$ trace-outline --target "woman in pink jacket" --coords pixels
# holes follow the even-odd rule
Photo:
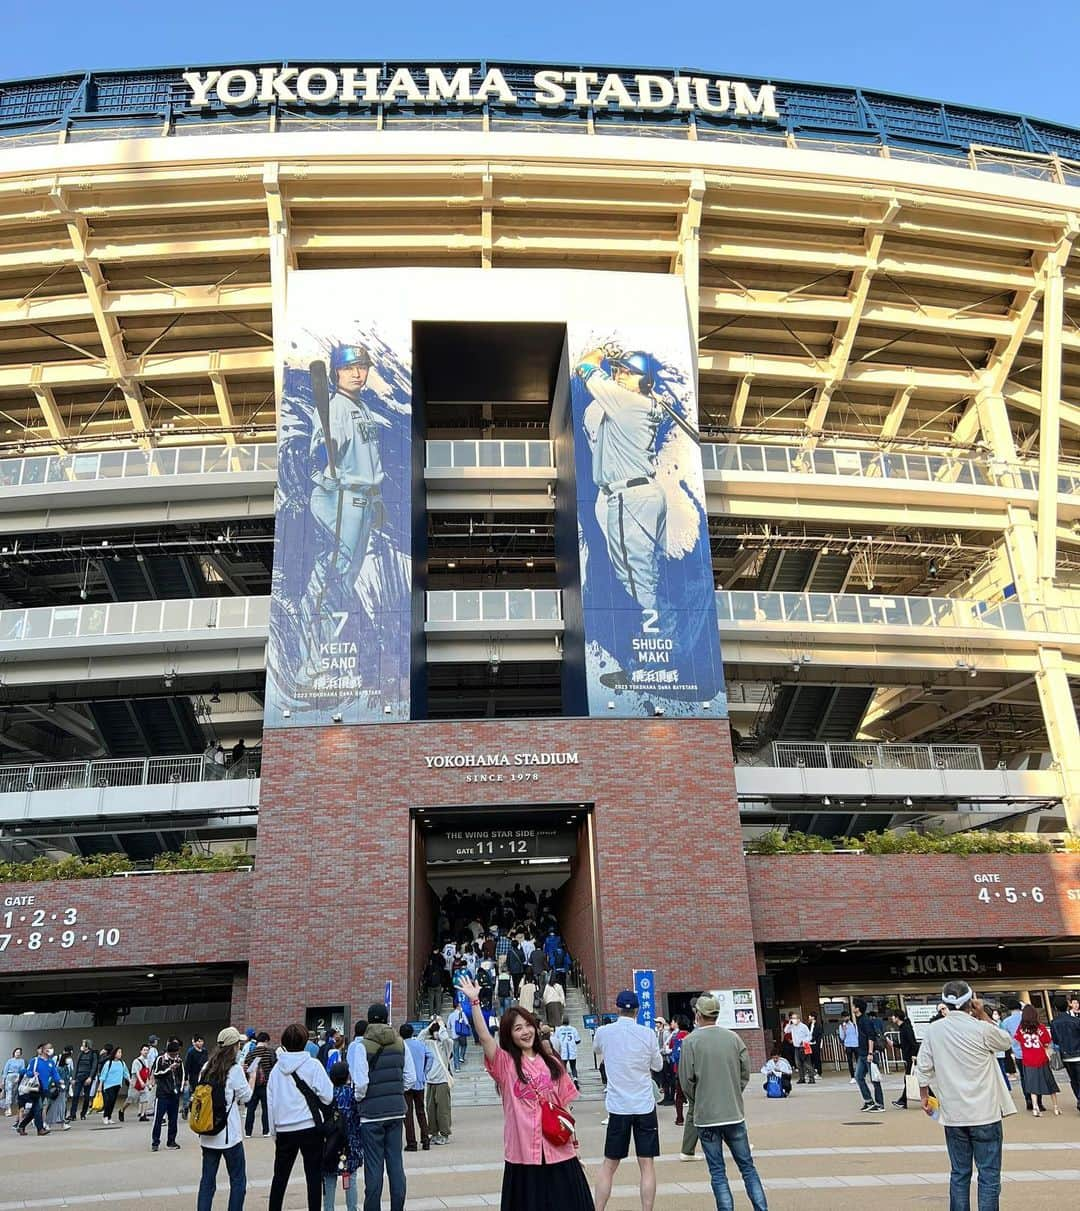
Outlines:
[[[464,980],[459,988],[470,1004],[473,1025],[483,1047],[486,1068],[497,1084],[504,1110],[504,1172],[501,1197],[501,1211],[593,1211],[594,1202],[576,1150],[576,1139],[558,1146],[544,1137],[541,1125],[541,1103],[554,1099],[566,1107],[579,1093],[547,1041],[551,1029],[541,1025],[534,1014],[516,1005],[500,1018],[498,1041],[490,1033],[480,1004],[478,984]]]

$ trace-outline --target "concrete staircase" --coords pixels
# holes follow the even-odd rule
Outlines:
[[[492,1106],[501,1104],[494,1084],[484,1067],[482,1050],[470,1039],[465,1065],[456,1073],[452,1097],[452,1106]],[[581,1090],[579,1101],[602,1101],[603,1089],[598,1069],[594,1065],[591,1033],[584,1028],[583,1017],[589,1010],[581,992],[576,986],[567,986],[567,1012],[571,1023],[577,1029],[582,1041],[578,1048],[578,1071]],[[443,1017],[452,1010],[452,1001],[447,995],[441,1010]]]

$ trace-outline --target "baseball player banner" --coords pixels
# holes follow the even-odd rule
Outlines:
[[[376,312],[368,296],[347,290],[326,290],[326,277],[292,276],[285,334],[277,339],[283,386],[279,407],[275,553],[267,661],[266,724],[273,727],[406,720],[410,717],[411,531],[411,324],[383,306]]]
[[[589,715],[727,716],[707,519],[692,352],[681,283],[675,278],[655,278],[635,320],[615,319],[610,327],[573,321],[568,325],[581,584]]]

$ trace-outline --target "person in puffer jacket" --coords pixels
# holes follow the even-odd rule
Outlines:
[[[325,1068],[305,1050],[309,1037],[309,1031],[298,1023],[285,1028],[275,1064],[267,1080],[267,1100],[271,1132],[275,1138],[275,1161],[267,1211],[281,1211],[288,1182],[298,1153],[302,1156],[306,1180],[308,1211],[320,1211],[323,1191],[322,1154],[323,1139],[314,1115],[318,1110],[316,1102],[328,1107],[333,1100],[334,1090]]]

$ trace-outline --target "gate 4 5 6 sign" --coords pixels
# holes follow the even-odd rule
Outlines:
[[[982,902],[988,904],[999,902],[1014,904],[1026,901],[1040,904],[1044,902],[1046,897],[1042,888],[1038,886],[1020,887],[1002,885],[1002,878],[1000,874],[992,873],[982,873],[974,875],[974,881],[979,887],[976,897]]]

